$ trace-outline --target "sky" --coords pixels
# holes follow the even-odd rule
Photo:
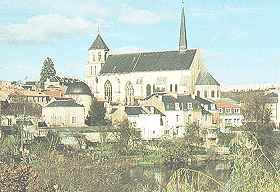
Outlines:
[[[56,70],[59,75],[83,79],[87,57],[87,51],[97,34],[99,25],[101,35],[109,47],[112,53],[142,52],[151,51],[174,50],[178,49],[180,19],[181,11],[181,0],[58,0],[54,1],[46,0],[0,0],[0,80],[35,80],[39,78],[42,63],[46,57],[51,57],[55,63]],[[224,85],[237,84],[270,83],[280,83],[280,15],[279,11],[280,5],[280,0],[185,0],[185,6],[189,48],[200,48],[203,53],[204,62],[214,77]]]

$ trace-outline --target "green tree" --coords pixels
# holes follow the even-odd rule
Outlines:
[[[105,120],[105,116],[106,110],[104,106],[104,102],[100,102],[95,99],[94,99],[90,108],[90,110],[88,116],[86,120],[86,124],[89,125],[104,125],[106,124]]]
[[[279,151],[279,147],[280,143],[279,133],[272,131],[275,127],[271,120],[271,109],[269,105],[270,101],[266,94],[264,92],[256,91],[251,91],[243,94],[242,98],[242,102],[243,106],[242,109],[242,113],[245,119],[244,130],[247,131],[247,135],[252,142],[256,140],[258,144],[262,147],[262,149],[266,156],[272,160],[273,156]]]
[[[141,140],[141,136],[140,131],[137,131],[135,127],[127,120],[125,120],[118,125],[117,130],[120,133],[115,135],[117,135],[117,140],[118,144],[114,146],[117,148],[116,151],[118,153],[125,155],[130,154],[130,152],[134,151],[137,146],[137,143]]]
[[[40,80],[40,85],[42,89],[44,86],[44,84],[48,78],[51,78],[55,76],[56,75],[56,71],[54,67],[54,64],[51,58],[47,57],[43,63],[43,65],[40,76],[41,77]]]

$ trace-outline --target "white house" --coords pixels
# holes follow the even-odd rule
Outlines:
[[[280,126],[280,92],[279,90],[275,90],[271,92],[266,95],[267,97],[267,103],[271,110],[271,121],[275,123],[275,124],[278,129]]]
[[[244,118],[242,114],[241,113],[241,104],[238,102],[228,98],[222,98],[224,99],[217,100],[216,104],[220,114],[219,116],[220,120],[219,125],[220,123],[220,128],[233,127],[240,127],[242,124]]]
[[[112,114],[112,120],[113,124],[116,124],[126,119],[141,133],[141,138],[144,140],[151,140],[160,139],[163,134],[163,125],[162,114],[158,113],[154,113],[150,112],[147,108],[139,106],[123,106],[118,109]]]
[[[85,119],[86,117],[85,108],[83,105],[77,104],[74,100],[70,99],[60,100],[55,100],[55,99],[42,108],[42,116],[45,122],[47,123],[48,127],[84,127],[85,125]]]

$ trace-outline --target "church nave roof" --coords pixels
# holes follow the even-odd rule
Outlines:
[[[187,70],[191,67],[194,58],[197,51],[196,49],[190,49],[184,52],[174,51],[155,52],[139,53],[125,54],[115,55],[111,55],[107,58],[106,62],[101,71],[101,74],[112,73],[129,73],[134,72],[157,71],[164,71],[183,70]]]

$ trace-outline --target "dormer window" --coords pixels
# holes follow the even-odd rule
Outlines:
[[[180,110],[180,106],[179,103],[175,103],[175,110],[178,111]]]
[[[192,110],[193,108],[193,107],[192,103],[188,103],[188,110]]]
[[[204,107],[204,109],[208,111],[208,105],[205,104]]]

